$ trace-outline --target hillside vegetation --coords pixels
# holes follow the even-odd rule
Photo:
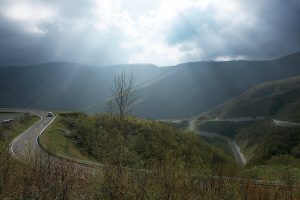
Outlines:
[[[2,119],[0,122],[0,150],[7,148],[8,144],[19,134],[35,122],[38,118],[38,117],[30,115],[29,113],[1,113],[0,111],[0,116],[2,115],[12,117],[10,116],[14,116],[15,120],[9,123],[2,123]],[[3,119],[7,119],[7,117],[3,117]]]
[[[177,167],[191,170],[195,173],[204,169],[209,169],[215,172],[221,169],[221,166],[234,165],[232,161],[220,151],[210,146],[193,133],[176,130],[163,123],[145,120],[130,116],[127,116],[122,120],[113,115],[107,115],[89,116],[82,114],[61,114],[59,118],[59,124],[51,128],[60,133],[71,142],[82,152],[86,153],[95,160],[103,164],[118,165],[134,168],[152,169],[160,163],[170,159],[174,159]],[[42,139],[43,143],[47,143],[45,139],[52,140],[48,135],[53,134],[51,130]]]
[[[154,138],[161,139],[162,143],[157,143],[156,148],[163,150],[163,153],[157,152],[152,156],[154,165],[150,164],[152,171],[129,170],[123,167],[109,165],[99,170],[93,170],[60,160],[51,159],[46,154],[28,155],[25,163],[13,159],[8,153],[7,148],[0,150],[0,199],[7,199],[94,199],[139,200],[143,199],[156,200],[197,199],[210,200],[214,199],[219,200],[254,200],[259,199],[270,200],[277,199],[282,200],[299,198],[300,193],[295,184],[285,180],[282,186],[267,185],[266,187],[250,180],[239,181],[211,176],[214,170],[223,173],[227,169],[233,176],[240,171],[233,165],[226,161],[221,164],[226,159],[216,150],[209,146],[193,134],[177,132],[164,124],[129,117],[125,117],[126,129],[119,129],[120,124],[116,123],[115,131],[122,130],[132,130],[134,135],[146,136],[148,132],[155,137],[151,139],[149,144],[153,145]],[[83,114],[70,114],[58,116],[58,123],[54,124],[50,128],[73,143],[79,146],[81,150],[89,150],[94,151],[92,147],[85,146],[89,144],[96,144],[104,139],[105,127],[111,128],[111,123],[118,119],[105,116],[89,117]],[[30,126],[29,120],[20,121],[2,129],[13,136]],[[211,169],[210,163],[219,164],[224,170]],[[116,146],[108,148],[120,150],[125,148],[120,148],[120,142]],[[81,142],[79,136],[85,139],[89,143]],[[130,139],[135,137],[127,136],[133,144],[139,144]],[[193,165],[198,163],[198,159],[204,161],[198,166]],[[201,156],[201,158],[195,157],[188,152]],[[66,125],[70,126],[71,133],[67,130]],[[10,138],[5,138],[6,143],[10,142]],[[161,160],[157,159],[157,155],[162,155]],[[174,135],[168,136],[164,134],[170,134],[170,130]],[[18,130],[19,125],[23,126],[22,130]],[[116,154],[116,158],[121,158],[120,154]],[[143,152],[138,155],[149,155]],[[51,131],[44,134],[54,134]],[[91,141],[92,137],[98,141]],[[102,137],[94,135],[99,133]],[[105,147],[105,143],[100,146]],[[126,151],[121,151],[126,155]],[[201,147],[194,146],[201,145]]]
[[[249,121],[241,121],[237,122],[233,121],[206,121],[198,126],[198,129],[204,131],[215,133],[225,136],[229,138],[234,139],[240,128],[246,127],[254,123],[255,122]]]
[[[272,116],[273,118],[280,119],[292,122],[300,122],[300,76],[290,78],[271,82],[264,83],[253,88],[245,92],[239,96],[227,102],[221,106],[214,110],[208,113],[209,116],[217,116],[223,118],[241,117],[250,116]]]
[[[239,129],[235,139],[240,146],[248,161],[248,166],[243,172],[251,176],[258,177],[267,177],[273,179],[280,179],[280,177],[287,178],[292,183],[300,180],[300,127],[279,127],[273,124],[273,122],[269,120],[262,121],[259,121],[247,127]]]
[[[238,133],[236,137],[237,142],[242,145],[241,147],[245,153],[250,162],[257,164],[267,163],[275,157],[288,156],[294,160],[298,160],[296,163],[300,164],[300,127],[279,127],[275,125],[270,121],[264,120],[251,125],[245,128],[241,128]],[[289,164],[285,162],[277,163],[278,164]],[[297,166],[300,168],[300,165]]]
[[[247,177],[262,178],[262,176],[255,176],[252,171],[249,172],[237,167],[232,157],[224,154],[220,149],[214,148],[193,133],[176,130],[165,123],[146,120],[130,116],[126,116],[121,121],[118,116],[112,115],[107,115],[89,116],[79,113],[62,113],[58,116],[58,120],[43,137],[42,141],[54,139],[48,135],[58,133],[64,140],[46,141],[48,144],[52,143],[71,142],[82,153],[89,155],[83,159],[106,164],[100,175],[99,185],[93,187],[101,188],[101,197],[105,199],[109,199],[109,192],[126,199],[138,199],[135,195],[136,189],[143,188],[143,199],[181,199],[185,197],[191,198],[212,199],[243,199],[243,194],[251,194],[251,191],[245,192],[244,190],[249,186],[247,183],[227,182],[221,178],[219,183],[211,180],[211,175],[233,176],[233,177],[241,175]],[[276,192],[272,186],[267,189],[256,193],[258,195],[268,195],[269,199],[273,198],[275,194],[279,199],[283,199],[283,190],[277,188]],[[145,169],[150,170],[148,175],[138,175],[141,169],[143,173]],[[59,149],[48,148],[55,154],[61,154]],[[133,170],[134,174],[126,172],[126,169]],[[276,180],[281,179],[281,171]],[[297,193],[293,193],[291,198],[296,197]],[[264,178],[268,180],[272,180],[269,176]],[[134,187],[128,187],[128,185],[134,185]],[[215,184],[220,184],[217,188]]]

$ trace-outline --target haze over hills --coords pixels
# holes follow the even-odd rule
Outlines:
[[[238,61],[216,62],[198,62],[181,64],[176,66],[168,67],[157,67],[153,65],[123,65],[100,68],[72,63],[50,63],[28,66],[4,66],[0,67],[0,107],[24,107],[50,109],[65,110],[83,110],[90,113],[94,113],[104,111],[104,107],[106,100],[110,94],[114,76],[122,71],[133,72],[136,85],[137,85],[137,95],[139,103],[134,112],[139,116],[149,118],[179,118],[192,116],[208,110],[258,84],[269,81],[300,75],[300,58],[298,53],[274,60],[262,61]]]
[[[112,85],[114,76],[124,70],[130,71],[134,71],[135,80],[138,85],[160,76],[164,69],[149,65],[126,65],[100,68],[72,63],[46,63],[38,65],[14,67],[10,66],[6,67],[0,67],[0,107],[22,107],[41,108],[52,109],[75,110],[99,101],[102,101],[110,95]]]
[[[159,116],[162,118],[174,117],[176,118],[193,116],[210,109],[239,94],[245,90],[256,85],[267,81],[280,79],[294,75],[298,75],[300,71],[300,59],[293,60],[289,59],[281,59],[283,60],[263,61],[240,61],[218,62],[205,62],[189,63],[176,66],[177,71],[173,75],[159,81],[147,88],[141,91],[142,95],[147,97],[142,104],[144,109],[139,110],[141,115],[149,115],[146,110],[151,107],[151,117]]]
[[[300,118],[300,76],[299,76],[289,78],[265,83],[256,86],[244,92],[237,97],[232,99],[215,109],[207,113],[210,117],[230,118],[252,116],[272,116],[279,119],[290,121],[299,122]]]

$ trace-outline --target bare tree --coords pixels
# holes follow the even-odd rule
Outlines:
[[[110,112],[114,113],[115,109],[116,111],[120,117],[120,119],[123,119],[124,115],[128,114],[131,110],[135,102],[135,90],[133,84],[133,77],[132,72],[129,76],[126,72],[123,71],[122,73],[114,77],[114,85],[112,89],[112,95],[108,103],[109,108]]]

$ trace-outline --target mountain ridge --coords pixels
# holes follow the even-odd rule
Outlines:
[[[216,108],[206,113],[209,117],[228,118],[232,118],[254,116],[270,116],[281,119],[285,120],[294,121],[299,121],[300,113],[296,112],[300,107],[300,76],[297,76],[289,78],[263,83],[252,88],[244,92],[238,96],[229,100]]]
[[[117,67],[96,67],[78,64],[66,63],[44,63],[42,68],[37,65],[22,67],[0,67],[0,107],[16,107],[35,108],[59,110],[82,110],[92,113],[104,112],[106,99],[110,96],[114,77],[124,70],[129,73],[133,72],[136,86],[145,86],[137,90],[136,96],[140,101],[134,112],[138,116],[149,118],[178,118],[194,116],[211,109],[227,100],[256,85],[265,82],[300,75],[300,59],[279,59],[281,60],[257,61],[238,61],[216,62],[196,62],[168,67],[159,67],[151,64],[133,65],[117,65]]]

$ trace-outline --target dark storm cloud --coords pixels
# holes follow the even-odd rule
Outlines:
[[[251,29],[241,30],[241,34],[245,37],[246,44],[243,40],[235,42],[235,38],[230,38],[228,45],[229,50],[232,49],[234,54],[241,52],[242,55],[247,55],[251,58],[270,58],[277,57],[300,50],[300,28],[299,24],[300,14],[300,6],[299,1],[295,0],[286,1],[274,0],[268,0],[261,4],[260,1],[253,1],[246,6],[253,9],[257,20],[255,27]],[[258,7],[255,6],[257,2]]]
[[[2,18],[0,21],[0,45],[1,49],[0,58],[0,65],[9,64],[23,64],[35,62],[42,62],[49,58],[49,51],[52,51],[48,48],[51,43],[44,43],[42,38],[37,37],[30,34],[24,34],[22,29],[15,24],[13,24],[6,20]]]
[[[168,0],[158,1],[146,1],[151,3],[152,15],[146,15],[140,19],[138,18],[146,8],[140,9],[134,7],[131,0],[105,0],[101,1],[89,0],[74,1],[70,0],[36,1],[32,0],[18,1],[0,0],[0,65],[15,64],[27,64],[54,61],[69,61],[95,65],[106,65],[139,61],[152,62],[156,64],[171,64],[196,60],[211,60],[224,57],[231,58],[244,58],[257,59],[272,58],[300,50],[300,4],[299,0],[284,1],[280,0],[255,0],[249,1],[227,0],[240,5],[242,11],[231,14],[222,16],[224,1],[212,1],[220,3],[203,9],[195,6],[190,6],[179,11],[170,21],[162,20],[154,16],[164,16],[166,10],[160,8],[159,4],[165,2],[173,2]],[[25,5],[25,12],[23,7],[13,10],[12,6]],[[153,47],[154,43],[160,47]],[[120,5],[124,6],[123,11]],[[197,2],[187,0],[187,2]]]
[[[93,1],[75,1],[68,0],[66,1],[54,1],[50,2],[55,6],[55,15],[53,19],[45,20],[41,17],[40,21],[32,18],[32,23],[9,19],[0,14],[0,65],[28,64],[55,61],[69,61],[97,65],[106,65],[125,62],[127,54],[119,49],[120,42],[122,37],[118,30],[113,29],[102,31],[97,30],[90,22],[92,17],[91,10],[94,6]],[[119,53],[116,57],[112,52]],[[31,10],[34,16],[35,10]],[[29,31],[25,28],[31,28]]]
[[[254,24],[247,25],[247,21],[234,24],[234,21],[242,16],[237,15],[232,17],[232,22],[220,23],[215,16],[214,10],[207,11],[199,10],[189,10],[182,15],[179,20],[172,24],[167,37],[168,44],[175,45],[182,42],[189,41],[196,44],[203,52],[202,59],[212,59],[224,55],[229,56],[233,58],[239,56],[252,59],[257,59],[272,58],[300,50],[300,28],[299,24],[300,16],[300,4],[298,0],[285,1],[277,0],[270,0],[260,1],[244,1],[243,8],[256,18]]]

